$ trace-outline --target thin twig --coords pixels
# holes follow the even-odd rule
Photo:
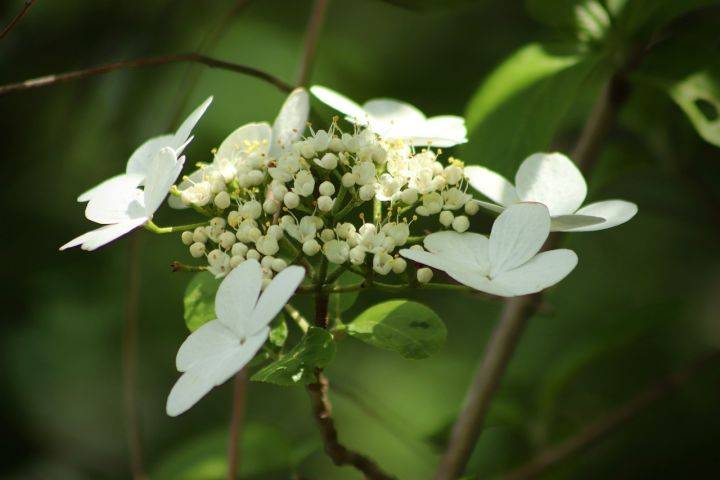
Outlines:
[[[702,355],[681,370],[669,374],[647,389],[637,394],[625,404],[603,415],[584,427],[575,435],[541,452],[526,464],[502,476],[502,480],[521,480],[534,478],[549,469],[571,456],[587,449],[632,419],[650,405],[676,390],[707,366],[720,358],[720,351],[715,350]]]
[[[26,14],[36,1],[34,0],[26,0],[23,7],[10,22],[0,33],[0,40],[4,39],[15,27],[18,23]]]
[[[483,424],[492,400],[511,357],[525,328],[527,321],[537,310],[542,300],[542,292],[536,294],[508,299],[502,311],[500,319],[492,334],[468,391],[461,411],[453,427],[448,444],[435,476],[435,480],[453,480],[461,476],[482,430]],[[580,136],[572,155],[587,175],[596,158],[620,108],[627,98],[628,89],[625,77],[616,74],[606,85],[593,108]],[[546,244],[546,248],[550,248],[558,242],[559,236],[554,234]]]
[[[240,461],[240,455],[239,440],[245,412],[245,404],[247,384],[247,376],[244,368],[234,376],[234,383],[232,406],[232,413],[230,427],[230,439],[228,449],[228,465],[227,480],[235,480],[237,477],[238,468]]]
[[[296,82],[298,86],[306,86],[309,81],[316,54],[320,31],[324,22],[329,2],[329,0],[315,0],[313,6],[311,14],[308,20],[306,31],[303,53]]]
[[[136,394],[137,390],[138,323],[140,279],[140,235],[136,232],[128,239],[128,264],[124,330],[122,340],[123,395],[124,402],[126,431],[129,450],[132,475],[134,480],[142,480],[147,478],[144,467]]]
[[[252,67],[220,60],[196,53],[184,53],[162,56],[145,57],[137,59],[114,62],[90,68],[57,74],[53,74],[16,83],[0,86],[0,96],[16,91],[42,87],[103,74],[121,69],[147,67],[180,62],[193,62],[202,64],[208,67],[222,69],[255,77],[272,85],[284,92],[291,92],[293,87],[274,75]]]

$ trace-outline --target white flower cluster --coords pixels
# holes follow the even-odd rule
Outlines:
[[[376,274],[403,273],[408,263],[395,252],[408,243],[411,222],[403,214],[412,212],[425,217],[436,215],[443,226],[462,233],[470,227],[468,216],[477,213],[478,207],[467,192],[462,163],[453,159],[445,167],[438,161],[436,153],[428,148],[418,152],[401,140],[386,141],[367,129],[355,128],[354,133],[342,132],[334,121],[329,131],[318,130],[279,149],[277,157],[272,155],[261,140],[245,140],[228,148],[227,139],[216,153],[214,161],[186,179],[177,193],[183,205],[198,208],[209,208],[217,214],[207,226],[183,233],[182,238],[193,257],[207,256],[208,270],[220,278],[247,259],[259,260],[267,281],[287,266],[289,262],[279,257],[284,239],[290,252],[311,257],[322,253],[331,264],[363,265],[369,258]],[[353,223],[347,220],[365,205],[383,202],[375,209],[385,209],[386,215],[375,215],[372,222]]]

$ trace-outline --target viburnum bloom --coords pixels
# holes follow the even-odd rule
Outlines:
[[[184,208],[191,205],[204,206],[213,202],[218,193],[225,190],[227,183],[237,179],[240,188],[251,188],[261,184],[265,178],[265,169],[270,168],[270,173],[277,171],[279,175],[283,173],[291,178],[300,168],[299,163],[285,155],[294,141],[300,139],[307,123],[309,112],[309,96],[305,89],[299,88],[291,92],[283,104],[272,126],[265,122],[250,123],[239,127],[228,136],[217,149],[212,163],[205,165],[188,176],[179,186],[180,197],[172,196],[169,201],[171,208]]]
[[[183,373],[170,392],[166,406],[166,413],[171,416],[176,416],[188,410],[214,387],[222,384],[243,368],[264,344],[269,334],[269,324],[284,306],[301,283],[306,271],[300,266],[288,266],[267,285],[261,295],[263,276],[260,264],[255,260],[247,260],[229,273],[219,286],[215,299],[215,312],[218,318],[203,325],[186,339],[179,349],[176,359],[177,370]]]
[[[480,206],[494,212],[501,212],[511,205],[520,202],[538,202],[547,206],[552,219],[551,231],[581,232],[601,230],[617,226],[630,220],[638,211],[637,205],[627,201],[614,199],[592,203],[580,208],[586,197],[587,187],[584,177],[575,164],[565,155],[558,153],[536,153],[524,160],[516,173],[514,186],[502,176],[486,168],[479,166],[469,166],[464,169],[470,185],[495,203],[476,201]]]
[[[122,236],[150,220],[167,195],[170,188],[179,176],[185,157],[178,158],[173,148],[163,147],[149,163],[145,180],[144,191],[131,184],[119,182],[107,186],[92,196],[86,208],[85,214],[88,219],[105,226],[84,234],[63,245],[60,250],[78,246],[85,250],[92,251]]]
[[[373,99],[366,102],[361,106],[343,95],[326,87],[317,85],[310,88],[313,95],[322,102],[346,115],[347,120],[357,125],[366,127],[371,131],[388,139],[398,139],[405,140],[413,146],[419,146],[448,147],[467,142],[465,122],[464,118],[458,116],[446,115],[427,118],[420,110],[408,103],[394,99],[384,98]]]
[[[414,249],[401,249],[400,254],[406,258],[442,271],[457,281],[474,289],[498,296],[509,297],[535,293],[553,285],[567,276],[577,265],[577,256],[572,250],[562,249],[539,252],[549,234],[551,220],[546,206],[538,203],[520,203],[509,207],[494,221],[489,238],[481,234],[446,231],[429,234],[424,240],[425,251]]]
[[[150,164],[153,159],[162,148],[168,147],[174,150],[178,156],[182,154],[183,150],[192,139],[191,135],[192,131],[213,100],[212,96],[207,99],[186,118],[174,134],[166,134],[151,138],[138,147],[129,158],[126,167],[126,172],[110,178],[80,195],[77,200],[81,202],[87,202],[97,195],[106,195],[117,188],[132,188],[142,185],[147,175]]]

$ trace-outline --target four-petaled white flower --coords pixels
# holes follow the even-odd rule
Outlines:
[[[78,237],[59,248],[63,250],[80,245],[83,250],[92,251],[122,236],[150,220],[160,206],[179,175],[184,162],[184,156],[179,159],[173,148],[163,147],[154,157],[148,165],[144,191],[131,184],[118,182],[104,188],[92,196],[86,208],[85,214],[88,219],[104,226]]]
[[[265,122],[250,123],[239,127],[228,136],[217,149],[212,163],[204,166],[191,174],[177,187],[182,191],[197,185],[202,185],[204,179],[211,173],[217,171],[228,181],[236,176],[242,187],[254,186],[255,181],[254,177],[261,173],[261,170],[271,158],[276,162],[289,152],[292,143],[300,139],[305,129],[309,113],[309,97],[306,89],[298,88],[289,95],[283,104],[272,126]],[[186,208],[180,197],[172,196],[168,201],[172,208]],[[283,165],[290,161],[283,158]],[[270,173],[276,168],[271,166]]]
[[[467,142],[467,134],[464,118],[458,116],[446,115],[428,118],[417,108],[405,102],[392,99],[382,98],[369,100],[361,106],[343,95],[328,88],[317,85],[310,88],[312,94],[322,102],[346,115],[346,119],[352,123],[365,127],[377,134],[389,139],[402,139],[415,146],[421,146],[448,147]]]
[[[495,220],[489,237],[474,233],[439,232],[428,235],[424,241],[425,251],[409,249],[401,250],[400,254],[406,258],[443,271],[457,281],[472,288],[494,295],[509,297],[535,293],[555,284],[567,276],[577,264],[577,256],[572,250],[558,249],[538,253],[550,233],[550,218],[547,207],[538,203],[520,203],[509,207]]]
[[[167,134],[151,138],[138,147],[129,158],[126,167],[126,172],[110,178],[80,195],[77,200],[81,202],[86,202],[99,195],[104,196],[118,188],[134,188],[144,183],[151,162],[162,148],[168,147],[174,150],[178,156],[182,154],[183,150],[192,139],[191,135],[192,131],[213,100],[212,96],[207,99],[186,118],[174,134]]]
[[[263,279],[260,264],[255,260],[247,260],[230,272],[220,285],[215,298],[215,312],[218,318],[203,325],[186,339],[181,346],[176,357],[176,369],[183,373],[170,392],[166,406],[167,415],[176,416],[188,410],[214,387],[222,384],[243,368],[264,344],[269,334],[269,325],[293,294],[305,276],[305,270],[298,266],[287,267],[271,281],[260,296]]]
[[[617,226],[630,220],[638,211],[637,204],[622,200],[608,200],[593,203],[580,208],[587,195],[587,186],[583,175],[569,158],[559,153],[538,153],[528,157],[520,166],[515,177],[515,186],[499,174],[480,166],[469,166],[465,168],[465,173],[471,186],[494,202],[475,201],[481,206],[491,211],[500,212],[511,205],[520,202],[538,202],[547,206],[552,219],[551,231],[581,232],[601,230]]]

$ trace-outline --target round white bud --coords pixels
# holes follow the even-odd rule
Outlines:
[[[412,188],[407,188],[401,192],[400,196],[400,200],[404,203],[408,205],[412,205],[416,203],[418,199],[418,193],[416,189]]]
[[[328,212],[332,210],[334,204],[334,200],[329,196],[323,195],[317,198],[317,203],[318,209],[323,212]]]
[[[340,265],[346,262],[348,259],[350,249],[347,243],[339,240],[333,239],[323,244],[323,252],[330,263],[338,264]]]
[[[193,258],[199,258],[203,256],[205,252],[205,244],[200,242],[196,242],[191,245],[189,249],[190,253]]]
[[[449,211],[445,210],[440,213],[439,217],[439,221],[443,226],[448,227],[453,223],[454,217],[453,213]]]
[[[195,242],[204,243],[208,240],[208,236],[207,235],[204,227],[197,227],[193,232],[193,241]]]
[[[470,224],[469,220],[467,216],[462,215],[455,218],[452,222],[452,228],[457,232],[462,233],[468,230]]]
[[[308,159],[312,158],[315,154],[315,149],[311,141],[309,140],[303,142],[300,148],[300,152],[303,157],[307,159]]]
[[[276,259],[272,256],[268,255],[268,256],[263,257],[260,263],[262,268],[265,269],[270,269],[272,262]]]
[[[244,257],[248,250],[248,246],[241,242],[236,242],[238,243],[233,244],[231,250],[232,257],[233,256],[237,256]]]
[[[231,268],[235,268],[245,261],[245,258],[241,256],[231,256],[230,260],[230,264]]]
[[[375,186],[371,184],[362,186],[359,190],[358,193],[359,198],[363,201],[368,201],[374,198],[375,194]]]
[[[366,249],[359,245],[350,249],[349,256],[350,262],[354,265],[360,265],[364,263],[366,254]]]
[[[236,242],[235,234],[231,232],[226,231],[219,235],[219,242],[220,246],[227,250],[231,248]]]
[[[271,263],[270,268],[276,272],[280,272],[286,268],[288,263],[284,260],[280,258],[275,258]]]
[[[323,157],[319,159],[315,159],[314,162],[319,166],[323,168],[328,170],[332,170],[336,168],[338,163],[338,158],[336,154],[330,153],[326,153]]]
[[[211,219],[209,223],[212,228],[217,230],[221,230],[225,228],[226,224],[226,222],[224,218],[220,217],[215,217]]]
[[[329,146],[331,141],[331,137],[326,131],[322,130],[318,130],[315,134],[313,140],[313,148],[318,152],[326,150]]]
[[[270,198],[269,198],[264,201],[263,205],[263,209],[266,213],[271,215],[275,213],[280,209],[280,205],[278,201],[274,199]]]
[[[278,225],[270,225],[267,229],[267,235],[272,237],[279,241],[283,236],[284,234],[283,228]]]
[[[328,181],[325,181],[320,184],[319,188],[319,192],[321,195],[328,196],[332,196],[335,192],[335,187],[332,182]]]
[[[329,229],[325,229],[321,230],[320,237],[323,242],[327,242],[331,240],[335,239],[335,233],[333,230]]]
[[[278,242],[274,237],[267,235],[259,237],[256,243],[256,248],[261,254],[266,255],[275,255],[279,250],[279,246]]]
[[[469,200],[465,203],[464,207],[465,213],[470,216],[477,214],[480,208],[478,203],[473,200]]]
[[[223,210],[229,207],[231,203],[231,199],[229,194],[226,190],[222,190],[216,195],[214,199],[214,203],[219,209]]]
[[[242,206],[242,213],[248,218],[257,219],[261,216],[262,212],[262,205],[256,200],[251,200],[247,202]]]
[[[343,175],[341,179],[341,183],[345,188],[349,188],[355,185],[355,177],[352,173],[348,172]]]
[[[253,249],[249,249],[246,253],[246,258],[250,260],[250,259],[259,261],[261,259],[261,255],[257,250]]]
[[[288,209],[292,209],[296,208],[299,204],[300,203],[300,199],[299,195],[294,192],[287,192],[283,198],[283,202]]]
[[[314,239],[309,239],[303,243],[302,248],[304,254],[308,256],[313,256],[317,254],[320,250],[320,244]]]
[[[184,245],[189,246],[194,242],[193,236],[193,232],[191,231],[183,231],[181,235],[181,239]]]
[[[392,265],[392,271],[396,274],[401,274],[405,271],[407,267],[407,263],[405,259],[401,257],[398,257],[393,260]]]
[[[255,186],[260,185],[263,181],[265,176],[263,172],[258,170],[252,170],[247,173],[247,178],[246,182],[249,183],[249,186]]]
[[[237,228],[241,220],[241,215],[239,211],[234,210],[230,212],[229,212],[227,220],[229,225],[234,228]]]
[[[417,281],[423,284],[430,282],[433,276],[433,271],[429,268],[425,267],[417,270]]]

